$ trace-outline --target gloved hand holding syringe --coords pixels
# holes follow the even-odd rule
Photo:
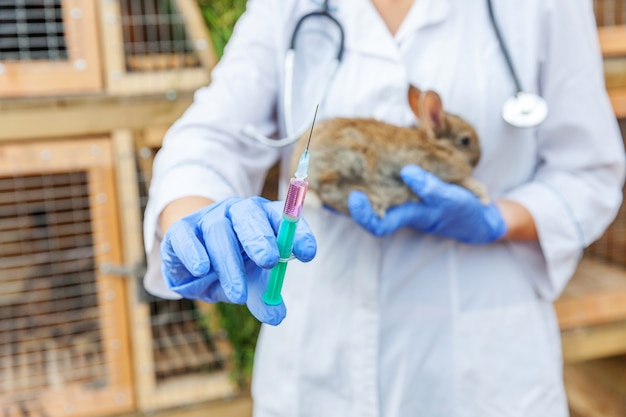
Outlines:
[[[316,109],[307,145],[301,156],[294,176],[290,180],[282,217],[278,233],[277,240],[280,256],[278,264],[271,270],[266,290],[262,298],[265,303],[269,305],[277,305],[282,302],[281,291],[288,262],[292,257],[293,244],[295,233],[302,209],[308,186],[307,177],[310,156],[308,150],[317,113],[317,107]]]
[[[304,219],[299,223],[302,207],[308,184],[306,180],[309,156],[307,145],[295,175],[291,180],[286,202],[270,201],[262,197],[230,197],[218,202],[209,204],[173,223],[166,232],[161,243],[162,274],[169,289],[188,299],[198,299],[211,303],[222,302],[246,304],[249,310],[259,321],[272,325],[278,325],[287,314],[280,293],[288,260],[294,257],[303,262],[309,262],[315,257],[317,246],[314,235]],[[267,268],[272,268],[267,286]],[[276,244],[276,229],[278,236]]]

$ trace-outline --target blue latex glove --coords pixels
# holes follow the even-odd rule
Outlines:
[[[269,306],[262,301],[262,295],[265,290],[270,269],[278,263],[279,255],[276,238],[284,203],[272,202],[260,197],[247,198],[231,198],[208,206],[193,213],[170,226],[161,244],[162,272],[169,287],[185,298],[202,300],[210,303],[225,302],[241,304],[246,303],[249,310],[261,322],[278,325],[286,315],[285,305]],[[315,239],[306,222],[301,218],[295,235],[293,252],[296,258],[305,262],[312,260],[317,248]]]
[[[501,238],[506,232],[506,225],[498,208],[495,204],[484,205],[474,194],[462,187],[444,182],[434,175],[415,165],[407,165],[400,172],[403,180],[422,201],[410,202],[390,208],[382,219],[375,214],[367,197],[364,193],[357,191],[351,193],[348,200],[348,206],[352,217],[356,222],[376,236],[382,236],[390,234],[402,227],[409,227],[426,234],[431,234],[454,239],[464,243],[479,244],[486,244]]]

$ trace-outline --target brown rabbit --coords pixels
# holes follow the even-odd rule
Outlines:
[[[322,203],[340,212],[349,214],[347,203],[349,192],[359,190],[367,194],[376,213],[382,218],[388,208],[409,201],[419,201],[418,197],[401,181],[400,172],[406,164],[415,164],[433,173],[445,181],[462,186],[476,194],[485,205],[489,200],[485,187],[471,177],[473,167],[478,163],[480,156],[480,147],[477,133],[469,124],[459,117],[444,111],[439,95],[432,91],[423,92],[410,85],[408,96],[410,107],[421,123],[416,127],[403,128],[368,118],[336,118],[323,121],[315,126],[309,149],[310,161],[308,174],[309,188],[317,194]],[[296,170],[297,160],[304,150],[307,141],[304,137],[297,143],[292,164],[292,172]]]

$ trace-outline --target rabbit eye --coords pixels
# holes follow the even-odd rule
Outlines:
[[[469,137],[465,136],[459,139],[459,144],[464,147],[466,147],[470,145],[471,141]]]

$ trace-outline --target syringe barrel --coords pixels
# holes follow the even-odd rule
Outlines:
[[[266,290],[262,297],[263,301],[269,305],[277,305],[282,302],[281,291],[288,262],[292,252],[295,233],[300,216],[308,186],[308,182],[304,179],[295,178],[291,178],[285,203],[283,213],[282,220],[280,224],[277,238],[277,242],[279,249],[280,259],[277,265],[271,270]]]
[[[279,305],[282,301],[281,292],[288,262],[292,252],[293,247],[293,243],[298,222],[298,218],[293,218],[287,215],[283,215],[277,238],[277,242],[279,249],[280,259],[277,265],[271,270],[266,289],[262,297],[263,301],[269,305]]]
[[[306,194],[308,187],[308,182],[304,179],[299,179],[294,177],[290,179],[290,182],[287,194],[283,213],[288,216],[295,218],[299,218],[300,216]]]

